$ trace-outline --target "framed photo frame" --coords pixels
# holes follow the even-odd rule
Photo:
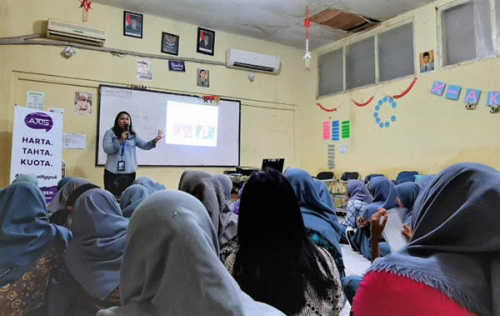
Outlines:
[[[123,34],[125,36],[133,37],[138,38],[143,38],[143,15],[138,13],[128,12],[130,11],[124,11]]]
[[[179,51],[179,36],[177,35],[172,34],[164,32],[162,32],[161,43],[161,52],[164,53],[173,55],[177,56]]]
[[[215,44],[215,31],[210,30],[199,27],[198,29],[197,40],[197,52],[203,54],[214,56]]]

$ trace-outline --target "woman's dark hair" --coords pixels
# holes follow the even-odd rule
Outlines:
[[[250,295],[254,300],[266,303],[279,309],[287,315],[296,314],[300,312],[306,304],[305,292],[309,289],[313,290],[313,295],[319,298],[328,299],[328,292],[334,285],[333,276],[324,257],[308,238],[297,198],[288,180],[278,171],[271,169],[255,172],[246,183],[241,199],[238,228],[240,247],[237,252],[234,267],[234,277],[243,291]]]
[[[124,111],[122,111],[118,113],[115,119],[113,128],[112,129],[115,135],[119,138],[121,137],[121,134],[125,131],[121,129],[118,124],[118,121],[121,115],[124,114],[128,115],[130,119],[130,123],[129,130],[130,134],[133,135],[135,134],[134,129],[133,131],[132,120],[131,116],[128,112]]]

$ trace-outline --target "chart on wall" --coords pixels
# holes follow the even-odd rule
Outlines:
[[[105,132],[112,128],[117,114],[122,111],[130,113],[132,120],[132,127],[139,137],[145,140],[151,140],[157,135],[159,128],[165,132],[165,138],[160,141],[155,148],[150,151],[144,151],[137,148],[137,157],[139,165],[152,166],[238,166],[240,161],[240,116],[241,106],[239,101],[222,99],[217,103],[206,103],[200,97],[131,89],[107,86],[100,86],[97,154],[96,165],[105,165],[107,156],[102,147]]]

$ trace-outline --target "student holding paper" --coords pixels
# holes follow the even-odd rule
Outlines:
[[[164,137],[163,131],[160,129],[157,136],[152,140],[147,142],[141,139],[135,132],[132,127],[132,120],[129,113],[122,111],[116,116],[113,128],[109,129],[104,135],[103,146],[104,151],[107,155],[104,174],[104,179],[105,189],[111,192],[116,196],[120,196],[124,189],[130,185],[135,180],[136,172],[138,167],[135,148],[138,147],[144,150],[149,150],[156,147],[156,143]]]

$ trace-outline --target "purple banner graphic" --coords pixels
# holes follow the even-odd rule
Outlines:
[[[36,129],[41,129],[46,130],[46,132],[50,131],[53,127],[53,123],[52,118],[48,115],[44,113],[39,112],[35,112],[35,113],[28,114],[25,118],[25,123],[29,128]]]
[[[52,199],[53,199],[57,192],[57,186],[52,186],[50,187],[40,187],[40,189],[44,195],[47,202],[48,203],[50,203]]]
[[[170,71],[185,72],[185,62],[181,61],[169,61],[169,69]]]

